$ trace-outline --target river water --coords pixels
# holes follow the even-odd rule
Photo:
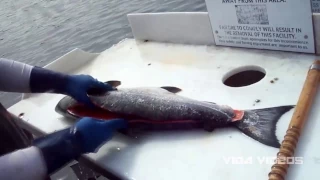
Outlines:
[[[124,38],[132,38],[131,30],[126,16],[128,13],[141,12],[200,12],[207,11],[205,3],[205,0],[2,0],[0,3],[0,57],[27,63],[32,65],[43,66],[75,48],[79,48],[89,52],[99,52],[103,51]],[[21,95],[17,93],[4,93],[0,92],[0,101],[6,108],[20,100]]]

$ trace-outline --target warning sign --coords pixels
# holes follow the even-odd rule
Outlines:
[[[216,44],[226,46],[232,46],[252,48],[278,50],[311,53],[315,53],[314,42],[313,27],[311,5],[311,1],[291,0],[210,0],[206,0],[208,10]]]
[[[312,11],[315,13],[320,13],[320,0],[311,0],[312,6]]]

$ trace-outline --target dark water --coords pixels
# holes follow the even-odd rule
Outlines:
[[[7,58],[39,66],[43,66],[48,63],[75,48],[79,48],[89,52],[99,52],[103,51],[124,38],[132,38],[131,30],[126,15],[135,12],[200,12],[207,11],[205,4],[205,0],[2,0],[0,3],[0,57]],[[0,93],[0,101],[7,107],[20,100],[20,94],[10,93]]]

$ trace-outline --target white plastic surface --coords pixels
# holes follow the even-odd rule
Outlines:
[[[122,80],[122,87],[157,86],[167,85],[180,87],[184,90],[179,94],[200,100],[211,101],[221,104],[226,104],[238,109],[249,109],[288,105],[293,105],[297,102],[308,68],[316,57],[311,55],[242,49],[186,45],[179,45],[150,42],[144,43],[128,39],[98,55],[72,73],[87,73],[103,81],[112,80]],[[249,180],[266,179],[272,164],[260,164],[257,158],[274,157],[278,151],[278,149],[263,145],[247,137],[234,128],[216,130],[210,133],[201,130],[189,132],[166,132],[148,133],[133,140],[119,133],[109,142],[101,148],[97,154],[89,154],[89,158],[96,161],[97,165],[125,179],[147,180],[174,179],[224,179],[245,179]],[[29,97],[8,109],[15,114],[24,112],[29,124],[46,133],[68,127],[73,122],[66,119],[54,112],[54,107],[63,96],[43,94]],[[320,105],[320,94],[315,100],[315,104],[303,135],[300,140],[296,155],[304,157],[304,165],[291,166],[288,177],[289,180],[312,179],[317,176],[320,165],[318,153],[320,149],[318,137],[320,136],[320,124],[318,120],[320,116],[318,109]],[[252,65],[264,68],[266,72],[266,76],[262,81],[250,86],[239,88],[226,87],[222,82],[222,78],[230,71],[239,67]],[[278,124],[277,136],[282,140],[293,110],[283,116]],[[253,164],[239,165],[226,164],[224,158],[228,157],[253,158]],[[61,60],[61,66],[66,66],[72,59],[72,53],[69,57]],[[269,82],[275,78],[280,79],[274,83]],[[261,103],[255,103],[255,99],[260,99]]]
[[[200,45],[214,45],[215,43],[210,23],[207,12],[174,12],[170,13],[136,13],[128,15],[128,19],[130,23],[134,37],[139,40],[147,40],[165,42],[170,42],[187,44]]]
[[[151,40],[161,42],[180,43],[184,44],[203,45],[214,45],[215,41],[212,32],[212,28],[210,22],[209,17],[207,12],[168,12],[164,13],[136,13],[128,14],[128,19],[130,23],[134,37],[135,39],[144,40]],[[316,53],[320,54],[320,13],[313,13],[313,18],[314,34]]]

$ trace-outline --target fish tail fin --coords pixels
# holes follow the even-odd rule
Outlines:
[[[276,136],[276,125],[281,116],[293,108],[295,107],[293,106],[281,106],[277,107],[267,108],[261,109],[249,110],[241,111],[244,112],[242,118],[237,120],[234,120],[234,125],[241,131],[248,136],[258,141],[263,144],[273,147],[277,148],[281,147],[279,141]]]

